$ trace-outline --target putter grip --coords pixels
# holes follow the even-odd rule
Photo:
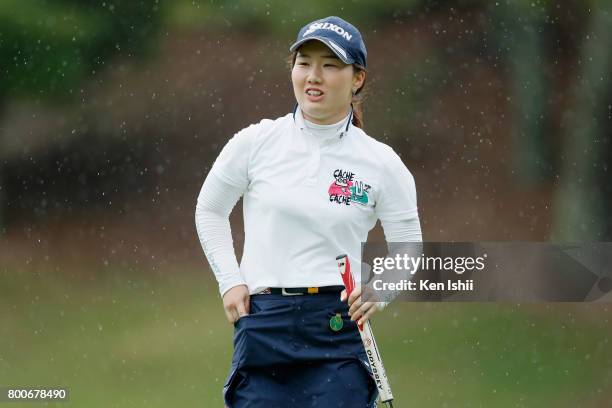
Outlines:
[[[347,255],[341,255],[336,258],[338,262],[338,264],[343,282],[347,292],[347,296],[350,295],[355,287],[355,282],[350,269],[350,263]]]
[[[350,263],[347,255],[341,255],[336,258],[338,263],[338,265],[344,285],[346,289],[347,295],[347,299],[349,295],[350,296],[355,287],[355,282],[352,274],[350,268]],[[358,324],[359,332],[363,331],[363,325]]]

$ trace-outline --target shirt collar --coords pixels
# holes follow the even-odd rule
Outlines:
[[[296,125],[300,130],[304,130],[306,127],[301,109],[300,110],[299,104],[296,103],[294,107],[293,114],[293,118]],[[341,128],[336,135],[337,139],[342,139],[348,132],[351,127],[353,126],[352,122],[353,114],[353,106],[351,103],[351,109],[346,125]]]

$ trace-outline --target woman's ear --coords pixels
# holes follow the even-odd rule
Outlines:
[[[353,80],[353,84],[352,88],[354,93],[363,86],[365,79],[366,74],[365,71],[361,70],[357,70],[354,75]]]

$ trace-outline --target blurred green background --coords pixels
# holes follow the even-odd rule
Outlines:
[[[194,225],[195,200],[208,169],[224,144],[235,132],[253,122],[286,114],[294,105],[286,58],[299,27],[316,18],[336,14],[358,25],[368,46],[368,88],[365,104],[365,130],[394,148],[415,176],[425,241],[610,241],[612,236],[612,184],[609,176],[612,159],[612,3],[608,1],[369,1],[326,2],[238,1],[175,1],[3,0],[0,9],[0,386],[69,386],[71,394],[69,403],[20,403],[15,406],[64,406],[89,407],[222,406],[221,389],[230,365],[232,328],[225,320],[217,287],[200,247]],[[609,304],[449,304],[397,302],[375,318],[374,325],[399,406],[440,407],[612,407],[612,365],[610,308]],[[234,240],[240,257],[243,234],[240,204],[231,215]],[[378,240],[383,234],[378,225],[369,236]]]

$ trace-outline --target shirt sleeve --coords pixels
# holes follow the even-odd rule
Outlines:
[[[230,213],[242,194],[242,189],[227,183],[213,173],[209,173],[204,182],[197,200],[195,215],[195,223],[201,245],[219,285],[219,290],[222,296],[231,288],[238,285],[245,284],[240,272],[234,249],[229,218]]]
[[[375,207],[376,214],[383,225],[388,222],[408,220],[418,218],[416,188],[414,177],[406,167],[400,157],[387,145],[388,153],[383,161],[383,168],[381,176],[380,188]]]
[[[244,191],[246,190],[249,184],[249,165],[251,146],[256,127],[255,125],[251,125],[235,134],[227,143],[222,150],[212,167],[210,173],[214,174],[225,182]]]
[[[256,127],[252,125],[235,134],[226,144],[215,161],[203,184],[197,200],[195,215],[195,222],[198,235],[201,245],[219,285],[219,290],[222,296],[233,287],[245,283],[240,273],[234,249],[229,220],[229,216],[234,206],[247,189],[249,184],[248,172],[251,146]]]
[[[388,155],[384,163],[381,186],[375,208],[376,213],[381,222],[389,249],[389,256],[393,257],[395,247],[388,243],[399,242],[422,242],[422,236],[417,206],[416,189],[414,178],[401,159],[388,145]],[[394,291],[388,294],[384,302],[380,302],[378,307],[383,310],[400,292]],[[421,252],[418,245],[409,246],[412,256],[418,256]],[[412,277],[403,275],[397,278],[408,279]]]
[[[381,222],[381,223],[385,236],[387,242],[422,242],[422,236],[420,222],[418,216],[404,220],[394,221],[385,220]]]

